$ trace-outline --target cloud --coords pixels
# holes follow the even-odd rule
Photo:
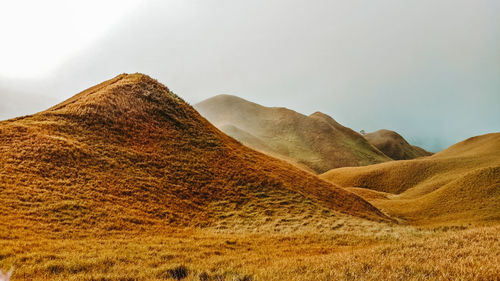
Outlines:
[[[127,17],[90,46],[76,54],[41,83],[25,83],[26,87],[46,89],[42,94],[61,100],[96,83],[124,72],[144,72],[158,79],[191,103],[222,93],[229,93],[269,106],[285,106],[306,114],[318,111],[328,113],[340,122],[356,130],[374,131],[383,128],[395,130],[411,141],[433,151],[442,149],[467,137],[500,130],[500,94],[500,23],[495,11],[500,10],[500,2],[455,0],[431,1],[315,1],[313,6],[310,1],[299,0],[210,1],[193,0],[189,1],[145,1]],[[13,111],[22,109],[24,104],[16,104]]]
[[[63,60],[67,59],[79,50],[84,49],[87,45],[96,40],[123,16],[129,12],[138,4],[138,0],[111,0],[103,1],[95,0],[79,1],[49,0],[41,2],[34,0],[21,0],[17,1],[7,1],[0,3],[0,26],[7,27],[2,29],[2,43],[0,57],[2,64],[0,68],[0,75],[8,77],[38,77],[43,76],[58,67]]]
[[[57,99],[53,97],[49,97],[36,94],[36,92],[21,92],[14,90],[0,87],[0,120],[8,119],[20,116],[32,114],[46,109],[52,106],[57,103]]]

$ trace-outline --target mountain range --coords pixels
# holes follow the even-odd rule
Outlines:
[[[0,122],[0,181],[2,185],[0,213],[2,220],[1,231],[5,233],[18,233],[23,231],[76,232],[92,227],[93,231],[117,231],[140,228],[228,225],[266,225],[291,216],[305,216],[309,221],[322,214],[318,210],[384,221],[390,221],[385,215],[365,200],[356,195],[285,162],[250,149],[218,130],[178,96],[152,78],[141,74],[123,74],[88,89],[59,104],[39,113]]]
[[[269,108],[232,96],[216,96],[193,107],[162,84],[146,74],[123,74],[94,86],[46,110],[0,122],[0,270],[8,270],[14,280],[198,280],[202,281],[217,280],[496,280],[499,273],[497,262],[500,209],[500,132],[472,137],[435,154],[411,145],[395,131],[382,130],[367,134],[358,133],[340,124],[328,115],[318,112],[307,116],[285,108]]]
[[[270,155],[293,163],[298,166],[315,173],[322,173],[334,168],[375,164],[393,160],[408,159],[431,155],[423,149],[409,144],[405,139],[395,132],[383,130],[364,135],[340,124],[327,114],[316,112],[307,116],[289,109],[280,107],[267,107],[230,95],[219,95],[193,105],[199,112],[213,124],[225,133],[240,141],[247,146]]]

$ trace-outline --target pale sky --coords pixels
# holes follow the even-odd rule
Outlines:
[[[6,119],[43,110],[95,84],[125,72],[143,72],[157,79],[192,104],[218,94],[232,94],[268,106],[284,106],[305,114],[322,111],[354,130],[372,131],[383,128],[397,131],[411,142],[435,152],[468,137],[500,130],[500,1],[466,0],[341,0],[258,0],[248,1],[226,0],[187,0],[145,1],[134,0],[90,1],[52,0],[44,1],[0,0],[0,119]]]

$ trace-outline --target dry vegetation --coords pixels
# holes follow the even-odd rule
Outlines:
[[[252,210],[267,210],[262,218],[273,221],[278,210],[290,209],[306,213],[315,206],[328,208],[332,211],[380,220],[388,220],[378,210],[359,197],[334,186],[288,164],[249,149],[219,131],[204,119],[192,108],[162,85],[147,76],[137,74],[120,76],[89,89],[46,111],[33,115],[0,122],[0,180],[2,187],[0,194],[1,233],[5,236],[24,231],[46,232],[50,235],[73,235],[90,228],[94,231],[115,232],[136,228],[145,229],[158,227],[209,226],[228,216],[228,210],[238,210],[251,216],[258,213]],[[279,219],[287,219],[285,212]]]
[[[55,240],[26,238],[22,240],[0,240],[0,267],[6,268],[15,267],[14,280],[199,280],[390,280],[499,280],[500,244],[499,227],[482,227],[471,229],[453,229],[445,228],[430,230],[410,228],[380,226],[379,230],[357,231],[339,230],[321,234],[313,233],[259,234],[219,233],[208,229],[150,235],[123,236],[87,239],[59,239]]]
[[[413,160],[386,163],[364,167],[334,169],[320,176],[344,187],[353,187],[351,191],[363,197],[392,216],[414,223],[422,224],[447,223],[497,223],[500,218],[500,133],[494,133],[468,139],[432,156]]]
[[[266,280],[498,280],[500,251],[498,216],[497,202],[484,197],[498,198],[498,184],[485,189],[484,185],[498,179],[499,168],[483,167],[460,179],[457,185],[450,180],[446,186],[435,190],[460,195],[456,200],[473,199],[473,204],[486,204],[482,211],[464,209],[474,221],[474,225],[441,227],[437,224],[420,228],[395,221],[368,202],[378,203],[396,196],[382,184],[378,191],[351,187],[350,192],[289,164],[252,150],[220,132],[182,100],[156,81],[142,74],[124,74],[87,90],[48,110],[37,114],[0,122],[0,270],[14,269],[12,280],[96,280],[107,281],[144,280]],[[445,151],[434,161],[457,161],[449,155],[470,153],[470,148],[455,147],[456,151]],[[453,167],[467,169],[485,161],[469,154],[469,162],[462,160]],[[480,137],[475,143],[481,143],[481,152],[499,148]],[[414,178],[409,176],[410,183],[418,183],[425,179],[425,168]],[[456,171],[438,168],[446,179],[456,176]],[[477,197],[470,197],[468,189],[473,182],[477,192]],[[449,215],[455,214],[454,205],[446,206]],[[489,216],[490,226],[477,224]],[[432,202],[440,207],[442,195]],[[479,220],[470,214],[482,214]],[[316,113],[314,118],[327,118]],[[403,190],[410,192],[412,185]]]
[[[285,108],[272,108],[259,105],[234,96],[226,95],[219,95],[196,104],[195,108],[206,118],[224,132],[252,148],[293,163],[317,173],[322,173],[334,168],[349,166],[360,166],[390,161],[391,159],[369,143],[358,133],[338,123],[328,115],[319,112],[306,116]]]

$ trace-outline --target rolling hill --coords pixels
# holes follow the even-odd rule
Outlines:
[[[467,139],[429,157],[411,160],[398,161],[356,168],[346,168],[334,169],[320,176],[325,179],[345,187],[363,197],[390,214],[412,222],[423,224],[464,222],[462,223],[497,221],[500,217],[500,133],[492,133]]]
[[[397,133],[393,131],[383,129],[375,132],[369,133],[364,135],[368,142],[376,147],[386,155],[395,160],[407,160],[432,155],[432,153],[427,151],[422,148],[409,144],[402,136]]]
[[[384,221],[388,220],[381,212],[361,198],[282,161],[249,149],[217,129],[180,98],[160,83],[143,74],[123,74],[86,90],[59,104],[39,113],[0,122],[0,222],[0,232],[4,237],[15,236],[27,231],[32,231],[56,236],[90,232],[105,233],[156,228],[221,226],[230,227],[245,225],[250,228],[268,224],[276,224],[293,216],[305,216],[309,218],[333,219],[335,214],[344,214]]]
[[[231,95],[220,95],[208,99],[193,106],[213,124],[228,134],[250,147],[279,158],[293,162],[302,167],[306,167],[317,173],[322,173],[334,168],[350,166],[360,166],[384,162],[392,160],[366,141],[359,133],[341,125],[329,116],[320,112],[307,116],[285,108],[265,107]]]

